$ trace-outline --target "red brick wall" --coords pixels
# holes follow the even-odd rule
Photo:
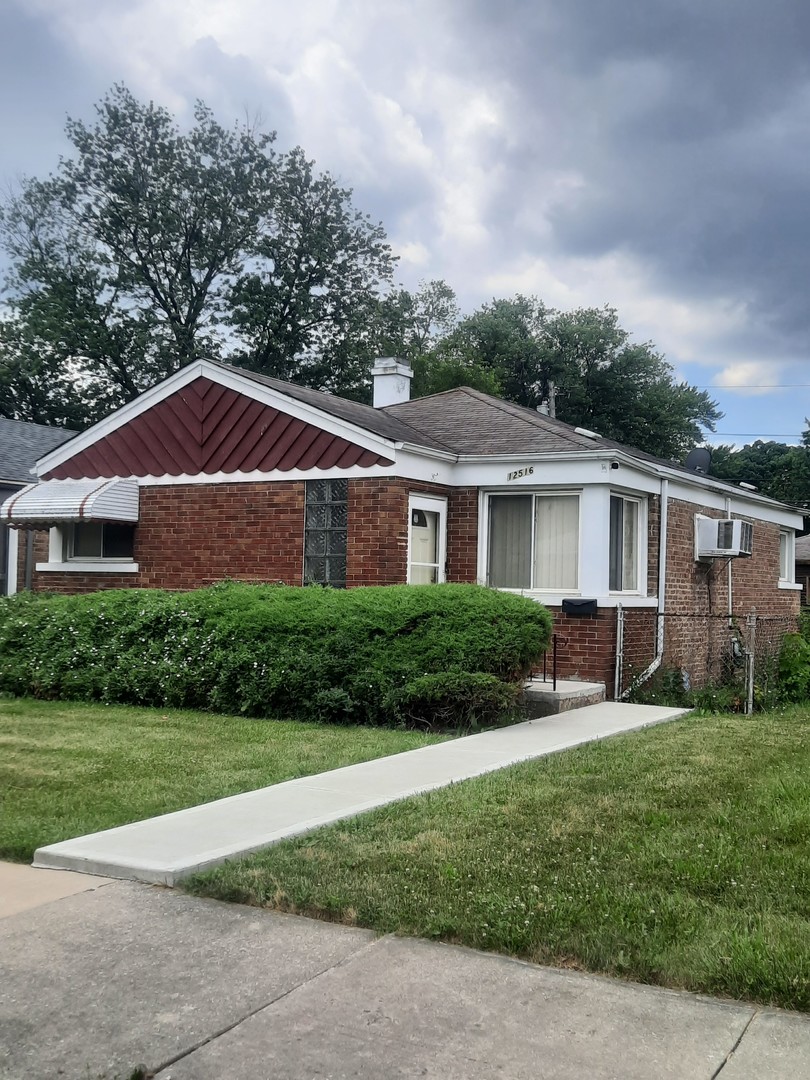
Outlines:
[[[408,482],[398,479],[369,479],[349,480],[348,492],[347,586],[396,584],[406,581],[408,532]]]
[[[64,573],[50,572],[36,574],[35,589],[74,594],[108,588],[145,587],[192,589],[226,578],[259,581],[282,581],[287,584],[301,584],[303,573],[304,482],[283,481],[275,483],[194,484],[142,487],[140,495],[140,518],[136,531],[135,556],[140,572],[133,574]]]
[[[572,616],[561,613],[559,609],[551,609],[554,618],[553,633],[558,636],[557,651],[557,676],[562,679],[571,678],[594,682],[605,682],[609,691],[613,684],[613,675],[615,660],[616,629],[615,608],[600,608],[595,615],[583,616]],[[547,660],[547,672],[551,674],[552,662],[552,652],[550,648]]]
[[[408,518],[408,495],[428,495],[443,496],[448,499],[447,544],[447,581],[475,583],[477,571],[477,532],[478,494],[476,488],[450,488],[436,484],[397,479],[370,479],[349,480],[347,586],[400,584],[407,578]]]
[[[473,487],[448,489],[449,495],[447,537],[447,579],[454,582],[475,583],[477,579],[478,527],[478,489]]]
[[[735,625],[728,622],[728,559],[715,559],[698,562],[694,556],[694,521],[697,513],[717,519],[725,516],[716,510],[672,499],[669,509],[667,579],[664,629],[665,635],[664,667],[684,669],[693,685],[723,680],[730,672],[732,641],[736,636]],[[753,554],[749,557],[737,557],[731,560],[732,610],[738,626],[744,624],[745,616],[754,611],[758,616],[790,620],[798,615],[800,599],[798,590],[778,589],[780,526],[749,518],[753,523]]]
[[[304,482],[155,486],[141,488],[141,513],[136,535],[137,574],[34,573],[35,589],[71,593],[118,587],[157,587],[189,589],[227,578],[301,584],[303,573]],[[434,494],[448,497],[447,579],[474,583],[477,574],[478,494],[475,488],[456,489],[394,478],[349,480],[347,585],[397,584],[407,580],[408,494]],[[717,657],[728,656],[729,636],[726,619],[707,619],[708,614],[724,615],[727,608],[727,573],[721,559],[703,565],[694,560],[694,517],[699,511],[718,518],[722,514],[674,500],[669,505],[665,666],[690,668],[696,682],[713,674]],[[596,615],[578,618],[555,613],[555,631],[559,636],[558,675],[605,682],[611,694],[615,672],[616,609],[603,607]],[[788,615],[798,612],[799,592],[776,589],[779,567],[779,527],[755,521],[753,558],[733,560],[733,610],[743,616],[755,607],[759,615]],[[643,671],[655,654],[655,617],[649,609],[625,609],[625,673]],[[657,591],[659,499],[651,498],[649,509],[648,586],[651,594]],[[35,561],[47,561],[47,532],[37,532]],[[24,532],[20,533],[20,562],[24,556]]]
[[[143,587],[189,589],[227,578],[301,585],[303,574],[304,482],[283,481],[270,483],[194,484],[142,487],[140,494],[140,519],[136,530],[135,557],[140,572],[134,574],[76,573],[47,572],[34,574],[34,588],[45,592],[78,593],[110,588]],[[348,586],[404,583],[407,573],[408,493],[448,496],[448,581],[476,581],[477,493],[475,488],[455,489],[405,480],[360,478],[349,481],[347,565]],[[47,561],[48,532],[38,532],[37,561]],[[25,535],[21,533],[21,557]]]

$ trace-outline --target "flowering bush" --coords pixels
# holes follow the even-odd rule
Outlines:
[[[514,696],[493,688],[493,681],[504,684],[519,682],[547,647],[552,627],[549,612],[528,599],[471,585],[395,586],[338,590],[224,583],[193,592],[174,593],[157,590],[110,590],[82,596],[14,597],[0,602],[0,690],[20,695],[207,709],[256,716],[278,715],[346,723],[435,725],[434,709],[444,727],[462,726],[493,719],[509,708]],[[491,678],[471,682],[469,676],[480,674]]]

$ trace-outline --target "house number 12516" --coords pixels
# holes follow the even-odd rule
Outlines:
[[[530,466],[507,473],[507,482],[533,475],[534,471],[534,468]]]

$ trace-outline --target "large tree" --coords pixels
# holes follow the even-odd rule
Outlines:
[[[763,494],[790,504],[803,507],[810,505],[810,427],[803,432],[801,445],[792,445],[776,442],[759,440],[740,448],[729,445],[720,445],[712,449],[711,473],[717,477],[752,484]]]
[[[550,398],[553,383],[556,417],[662,457],[679,459],[704,439],[704,429],[712,431],[721,414],[707,393],[674,379],[672,368],[650,343],[634,343],[613,309],[579,309],[572,312],[555,312],[536,299],[518,296],[510,300],[494,300],[460,322],[434,349],[427,361],[428,374],[423,383],[435,390],[436,377],[446,376],[452,364],[457,386],[466,381],[480,387],[481,372],[488,373],[502,396],[526,407],[536,407]]]
[[[203,102],[195,106],[193,124],[184,132],[164,107],[138,102],[124,86],[117,86],[97,105],[95,124],[69,119],[66,130],[73,151],[46,180],[28,179],[1,210],[2,241],[12,261],[7,283],[10,314],[4,334],[6,384],[18,369],[37,382],[29,352],[36,342],[47,342],[49,362],[80,375],[87,423],[199,356],[231,356],[239,363],[265,373],[345,392],[357,392],[361,378],[352,347],[355,328],[364,326],[395,263],[382,229],[352,207],[351,192],[317,171],[300,149],[277,153],[274,134],[243,123],[224,129]],[[4,411],[14,394],[0,398]]]

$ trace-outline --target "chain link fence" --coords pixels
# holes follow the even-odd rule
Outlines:
[[[671,684],[666,688],[675,696],[709,688],[724,688],[733,706],[750,713],[776,690],[779,656],[785,634],[798,631],[798,616],[760,616],[754,610],[746,615],[641,612],[619,608],[617,612],[616,697],[637,696],[650,679]]]

